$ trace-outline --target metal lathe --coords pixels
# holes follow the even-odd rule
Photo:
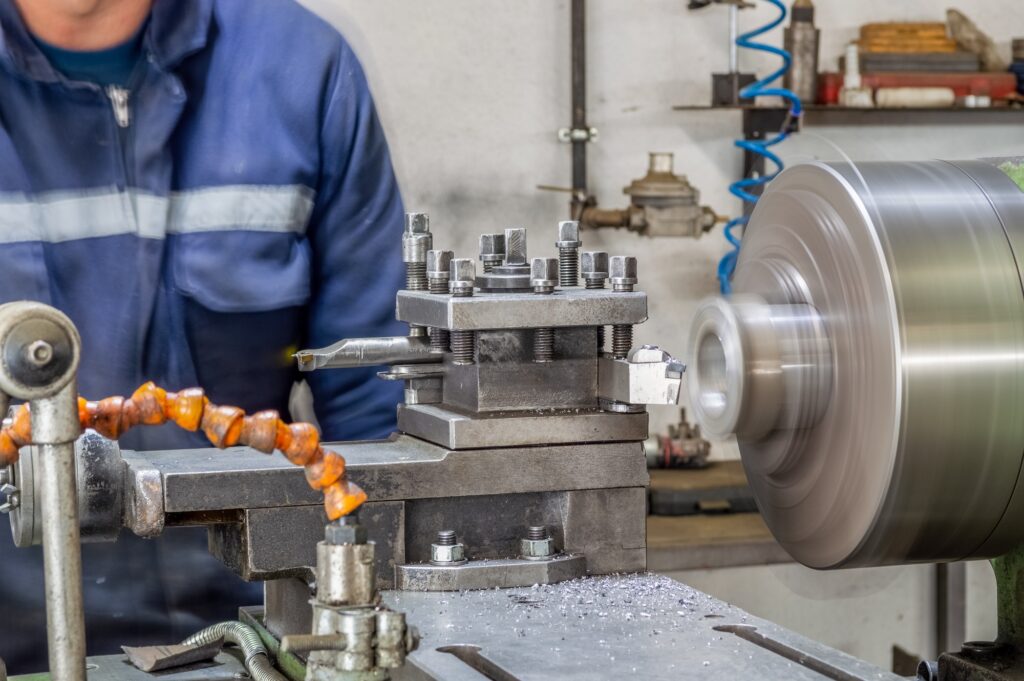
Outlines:
[[[385,441],[324,444],[346,457],[349,477],[369,494],[359,512],[331,521],[300,467],[246,448],[131,452],[94,432],[77,433],[73,399],[78,337],[67,318],[44,306],[18,303],[0,307],[0,394],[31,403],[33,443],[1,477],[17,545],[45,545],[51,674],[56,679],[197,680],[492,679],[895,679],[899,677],[753,616],[673,580],[646,572],[644,447],[650,404],[676,404],[684,381],[701,428],[718,437],[735,435],[761,511],[779,542],[798,560],[817,569],[993,557],[1000,585],[1000,640],[971,643],[922,667],[927,679],[1018,679],[1024,635],[1023,593],[1024,485],[1024,286],[1017,258],[1024,255],[1024,173],[1015,159],[950,162],[809,165],[785,170],[760,199],[745,233],[731,298],[704,301],[688,338],[689,368],[659,347],[632,344],[632,328],[648,318],[635,258],[581,250],[579,226],[565,221],[553,236],[559,258],[529,257],[523,228],[481,236],[479,262],[436,249],[425,214],[409,214],[402,245],[409,280],[396,299],[397,318],[411,326],[408,336],[343,340],[330,347],[297,353],[301,371],[384,365],[380,378],[406,384],[395,436]],[[84,657],[78,541],[113,541],[123,528],[147,538],[176,525],[207,525],[210,551],[242,579],[264,582],[264,605],[147,658],[165,666],[144,671],[127,656]]]

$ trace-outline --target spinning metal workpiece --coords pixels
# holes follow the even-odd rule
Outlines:
[[[1024,251],[1024,194],[995,161],[799,165],[780,174],[758,202],[743,240],[731,298],[704,301],[691,328],[689,390],[694,414],[706,432],[718,437],[736,434],[747,475],[767,523],[784,548],[806,565],[825,568],[980,558],[1002,555],[1024,539],[1024,484],[1020,481],[1024,443],[1024,301],[1020,266]]]

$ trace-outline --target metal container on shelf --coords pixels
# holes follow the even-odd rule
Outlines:
[[[811,0],[795,0],[792,9],[791,25],[784,30],[784,47],[791,55],[792,59],[790,67],[784,75],[784,86],[796,94],[806,103],[815,103],[817,87],[820,30],[814,26],[814,6]]]

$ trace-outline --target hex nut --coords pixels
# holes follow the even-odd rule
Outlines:
[[[450,545],[444,545],[435,543],[431,545],[431,563],[440,565],[455,564],[461,563],[466,561],[465,548],[462,543],[457,543]]]
[[[544,539],[532,539],[524,538],[520,540],[520,554],[522,558],[529,559],[533,559],[548,558],[556,553],[553,539],[549,537]]]
[[[560,221],[558,227],[558,238],[555,245],[559,248],[579,248],[582,244],[579,237],[579,221]]]
[[[365,544],[368,538],[367,531],[364,526],[357,524],[339,524],[336,522],[330,522],[325,527],[325,542],[330,545],[353,544]]]

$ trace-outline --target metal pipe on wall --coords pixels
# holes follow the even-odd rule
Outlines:
[[[571,74],[572,130],[589,130],[586,119],[586,61],[585,38],[585,0],[572,0],[571,9]],[[573,213],[575,217],[588,197],[587,184],[587,158],[586,147],[589,141],[572,136],[572,163]]]

